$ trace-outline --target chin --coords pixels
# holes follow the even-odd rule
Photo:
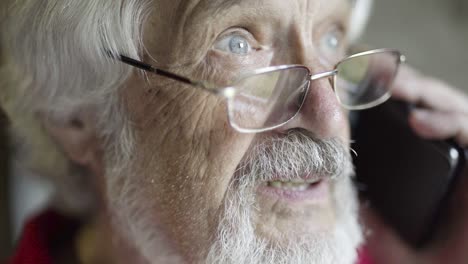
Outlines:
[[[254,264],[271,263],[291,263],[352,264],[356,261],[358,249],[362,240],[362,234],[357,218],[357,200],[349,178],[343,178],[333,182],[333,187],[330,191],[329,202],[318,206],[307,207],[309,211],[301,211],[294,207],[288,209],[289,201],[279,207],[278,211],[271,211],[267,214],[261,214],[263,205],[255,202],[258,198],[258,192],[252,192],[250,195],[241,191],[229,193],[226,210],[220,224],[216,238],[203,263],[250,263]]]

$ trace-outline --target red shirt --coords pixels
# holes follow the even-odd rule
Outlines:
[[[9,260],[8,264],[53,264],[53,252],[58,249],[62,245],[73,240],[80,226],[79,222],[50,210],[49,210],[32,219],[25,225],[21,239],[17,247],[16,254]],[[359,259],[358,264],[371,264],[373,263],[366,253],[364,249],[359,251]]]
[[[80,226],[79,222],[73,219],[60,214],[52,210],[48,210],[35,217],[28,221],[24,227],[22,236],[17,246],[16,251],[12,258],[6,263],[11,264],[53,264],[53,253],[60,249],[64,245],[69,244],[74,238]]]

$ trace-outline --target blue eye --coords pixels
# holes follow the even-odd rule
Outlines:
[[[238,55],[245,55],[249,54],[252,48],[250,44],[247,39],[239,35],[232,35],[224,38],[215,44],[215,48],[220,50]]]
[[[327,51],[336,51],[340,48],[341,44],[341,35],[337,30],[333,30],[324,35],[321,41],[322,48],[326,49],[324,50]]]
[[[345,36],[343,32],[336,28],[332,28],[334,29],[329,30],[324,34],[322,36],[320,40],[320,51],[323,57],[331,64],[335,63],[344,56],[345,50]]]
[[[321,40],[320,41],[320,47],[322,51],[329,55],[334,54],[335,54],[340,51],[342,44],[343,46],[342,40],[343,42],[343,35],[340,31],[335,29],[335,30],[328,31],[325,35],[323,35]]]
[[[231,53],[232,52],[238,54],[246,54],[249,52],[250,48],[250,46],[248,42],[243,38],[239,36],[235,36],[233,37],[232,37],[229,43]]]

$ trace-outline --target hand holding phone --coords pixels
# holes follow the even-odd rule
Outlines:
[[[368,250],[375,258],[375,263],[384,264],[400,263],[405,264],[427,263],[436,264],[466,264],[468,257],[468,165],[465,169],[459,177],[455,187],[455,192],[450,194],[452,198],[449,204],[451,219],[446,219],[438,225],[432,237],[416,250],[396,232],[391,231],[396,229],[382,222],[382,217],[376,217],[376,210],[366,210],[367,206],[363,206],[363,220],[371,229],[366,232]],[[394,82],[391,89],[393,97],[421,107],[411,109],[407,124],[419,137],[439,141],[451,138],[466,151],[468,147],[468,95],[445,82],[423,74],[406,65],[402,65]],[[436,233],[443,233],[443,236],[437,236]]]
[[[410,105],[401,101],[391,100],[382,105],[369,110],[359,112],[353,130],[353,138],[355,142],[352,146],[357,153],[355,160],[357,186],[362,196],[370,201],[372,207],[393,230],[408,244],[418,249],[430,244],[444,221],[449,200],[458,181],[465,162],[465,153],[454,141],[432,140],[421,139],[410,127],[408,121]]]

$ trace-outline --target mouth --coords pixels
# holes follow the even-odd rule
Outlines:
[[[329,181],[324,179],[315,177],[316,178],[305,179],[283,180],[276,180],[264,182],[258,188],[259,193],[263,195],[270,196],[270,198],[274,198],[291,202],[301,202],[303,201],[320,202],[326,201],[329,193]]]
[[[320,183],[322,181],[319,179],[307,179],[309,180],[301,179],[297,179],[293,180],[283,181],[279,180],[271,181],[266,182],[268,187],[274,188],[282,190],[299,191],[305,191]]]

